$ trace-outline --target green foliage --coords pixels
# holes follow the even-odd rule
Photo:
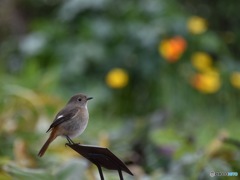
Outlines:
[[[86,169],[82,160],[63,161],[57,153],[64,154],[68,158],[73,157],[69,150],[63,147],[64,141],[60,144],[52,144],[45,160],[36,159],[36,154],[42,143],[47,138],[42,136],[55,114],[64,104],[71,95],[77,92],[83,92],[94,97],[94,101],[89,103],[90,121],[88,128],[81,137],[86,143],[110,146],[119,156],[130,164],[140,178],[148,176],[152,179],[214,179],[209,176],[210,171],[240,171],[237,145],[222,143],[224,138],[232,137],[238,141],[239,133],[239,104],[240,72],[238,60],[239,52],[239,36],[238,3],[212,1],[207,3],[196,0],[169,1],[157,0],[145,1],[141,0],[123,1],[92,0],[44,1],[23,0],[19,1],[9,1],[5,0],[0,3],[0,73],[0,145],[5,148],[0,149],[1,178],[13,177],[17,179],[33,178],[38,179],[76,179],[83,175],[87,180]],[[108,83],[109,72],[115,68],[123,69],[126,87],[117,73]],[[115,175],[106,171],[107,178],[114,179]],[[118,89],[113,86],[116,79],[118,84]],[[196,54],[201,55],[200,61]]]

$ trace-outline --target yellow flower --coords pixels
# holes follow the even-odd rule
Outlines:
[[[193,65],[197,70],[202,71],[207,71],[211,68],[212,64],[212,59],[209,54],[208,54],[204,52],[197,52],[193,54],[191,58],[191,61]]]
[[[194,76],[192,80],[192,83],[193,87],[194,87],[201,92],[206,93],[214,93],[218,91],[220,89],[221,83],[219,75],[219,73],[215,71],[209,71],[205,73],[199,73]]]
[[[189,32],[191,32],[193,34],[199,34],[204,33],[207,29],[207,21],[203,18],[196,16],[191,17],[188,21],[187,24],[187,25]]]
[[[233,87],[234,86],[236,88],[240,89],[240,72],[233,72],[230,77],[230,81]]]
[[[128,83],[129,80],[128,73],[124,70],[120,68],[115,68],[108,72],[108,73],[106,77],[106,82],[109,87],[114,88],[121,88],[125,87]]]

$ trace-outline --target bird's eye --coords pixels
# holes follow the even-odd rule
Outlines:
[[[78,97],[78,101],[81,101],[83,99],[79,98]]]

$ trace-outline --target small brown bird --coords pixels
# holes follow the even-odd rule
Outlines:
[[[87,126],[89,117],[87,105],[88,100],[92,99],[92,97],[87,97],[86,95],[82,94],[77,94],[73,96],[72,96],[65,107],[57,114],[53,122],[50,126],[47,132],[51,131],[51,133],[48,139],[45,143],[41,149],[38,154],[39,157],[43,156],[49,145],[57,136],[62,136],[66,137],[66,138],[70,144],[74,144],[74,142],[70,139],[80,135],[84,131]]]

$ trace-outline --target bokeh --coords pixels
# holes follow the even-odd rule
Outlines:
[[[240,125],[240,40],[239,11],[240,3],[236,1],[160,0],[134,0],[130,1],[102,0],[0,0],[0,154],[0,179],[98,179],[97,169],[65,145],[66,139],[59,138],[51,144],[45,155],[41,158],[37,157],[37,153],[49,135],[45,133],[57,113],[72,95],[81,92],[94,97],[88,104],[90,119],[88,126],[84,133],[73,141],[85,144],[107,147],[128,165],[135,177],[124,174],[125,179],[225,179],[229,177],[210,177],[210,172],[240,172],[240,133],[239,129]],[[110,179],[117,179],[117,172],[104,170],[105,178]]]

